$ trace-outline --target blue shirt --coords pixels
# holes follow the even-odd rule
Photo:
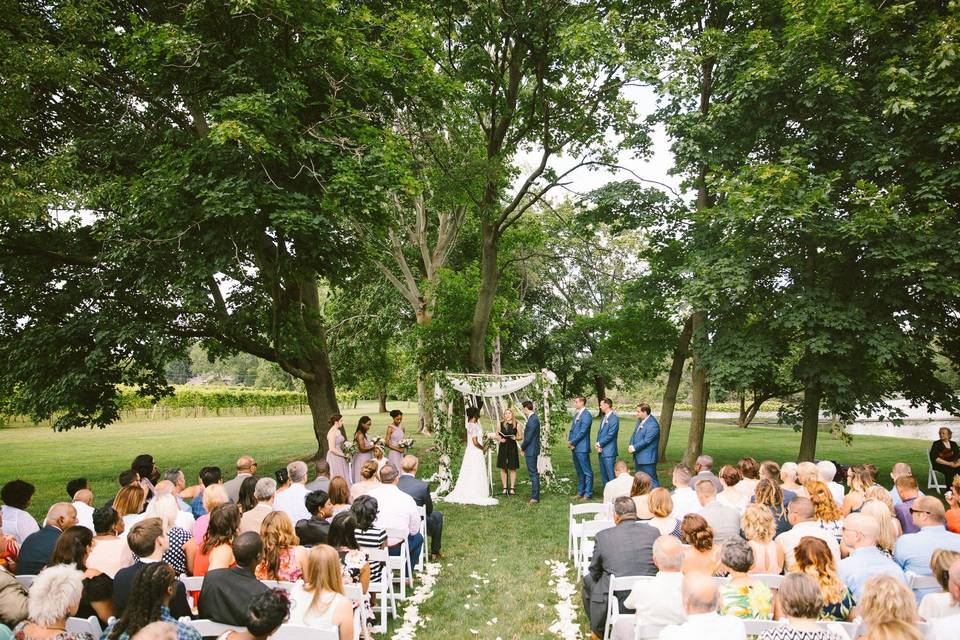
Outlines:
[[[174,625],[177,631],[177,640],[203,640],[197,629],[190,625],[179,621],[171,616],[168,606],[160,606],[160,612],[159,621],[167,622]],[[108,626],[100,637],[100,640],[108,640],[113,629],[116,623]],[[118,636],[117,640],[129,640],[129,635],[125,632]]]
[[[888,556],[876,547],[866,547],[853,550],[847,558],[842,559],[838,565],[838,574],[842,581],[850,589],[858,603],[862,598],[864,584],[871,578],[878,575],[889,575],[897,578],[906,585],[908,584],[907,578],[902,568]]]
[[[894,559],[902,568],[906,572],[911,572],[917,575],[926,576],[933,575],[930,566],[930,560],[934,550],[939,549],[945,549],[960,552],[960,535],[947,531],[944,525],[923,526],[918,533],[902,535],[896,543],[894,549]],[[918,601],[925,595],[938,592],[939,588],[914,590]]]
[[[888,492],[890,495],[893,502],[894,507],[902,503],[898,490],[896,486],[895,486],[888,490]],[[923,492],[918,490],[918,495],[922,496],[926,495]]]
[[[191,510],[195,520],[207,514],[207,512],[203,505],[203,493],[202,491],[191,501]]]

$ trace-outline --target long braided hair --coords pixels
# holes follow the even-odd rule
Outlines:
[[[131,637],[147,625],[160,619],[162,605],[169,601],[171,596],[169,590],[175,583],[176,575],[173,569],[165,563],[159,562],[149,564],[142,568],[134,578],[127,606],[121,618],[115,623],[108,640],[116,640],[124,633]]]

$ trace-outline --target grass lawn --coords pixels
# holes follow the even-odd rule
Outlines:
[[[438,503],[445,516],[444,565],[433,598],[421,607],[420,615],[431,620],[416,635],[424,640],[449,640],[453,638],[548,638],[555,600],[545,559],[564,559],[566,551],[566,520],[570,496],[545,494],[539,506],[529,506],[525,471],[521,470],[518,496],[502,499],[499,507],[472,507]],[[162,469],[181,465],[190,480],[203,465],[220,465],[231,478],[233,465],[240,453],[255,454],[262,473],[271,472],[292,460],[312,455],[316,448],[309,416],[259,416],[253,417],[195,418],[118,424],[103,430],[56,433],[48,428],[21,425],[0,429],[0,483],[20,476],[38,487],[31,512],[40,520],[51,502],[65,498],[66,481],[81,475],[88,478],[99,504],[116,492],[116,476],[138,453],[151,452]],[[775,428],[755,427],[743,430],[727,425],[709,424],[704,448],[721,465],[745,455],[780,461],[794,459],[799,448],[799,433]],[[910,462],[923,486],[927,475],[926,441],[857,436],[850,447],[822,433],[817,455],[850,464],[869,461],[879,466],[881,483],[887,479],[891,465],[901,460]],[[671,435],[667,462],[660,466],[659,478],[668,480],[670,466],[681,457],[687,438],[687,422],[677,422]],[[346,411],[346,424],[351,427],[364,411],[374,417],[374,434],[384,434],[388,417],[376,414],[374,405],[362,405],[359,409]],[[552,460],[559,476],[573,477],[571,457],[561,442]],[[431,475],[435,469],[435,456],[424,452],[429,442],[419,435],[416,453],[423,453],[421,475]],[[633,420],[624,420],[620,436],[620,451],[625,453]],[[408,413],[406,424],[414,425],[415,405],[395,405]],[[599,470],[593,461],[598,491]]]

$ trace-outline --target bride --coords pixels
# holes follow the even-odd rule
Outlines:
[[[479,505],[498,505],[497,499],[490,497],[490,490],[487,473],[486,462],[480,440],[482,436],[482,428],[479,422],[480,410],[474,407],[470,407],[466,409],[467,419],[467,443],[459,475],[453,491],[444,497],[445,501],[453,503]]]

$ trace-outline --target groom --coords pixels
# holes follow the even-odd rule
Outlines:
[[[595,446],[600,467],[601,483],[605,487],[608,482],[614,479],[614,464],[618,454],[617,442],[619,427],[619,417],[612,409],[612,399],[605,398],[600,401],[600,409],[603,415]]]
[[[530,504],[538,504],[540,497],[540,487],[537,463],[540,452],[540,422],[538,417],[535,413],[533,403],[529,400],[522,402],[522,411],[526,419],[523,435],[523,440],[520,447],[525,459],[526,466],[531,483],[531,493]]]
[[[578,480],[577,491],[577,500],[583,500],[591,499],[593,491],[593,473],[590,458],[590,432],[592,424],[593,416],[585,407],[586,400],[584,396],[576,396],[574,403],[575,410],[568,438],[568,447],[572,452],[574,465]]]
[[[637,405],[637,418],[635,430],[631,438],[628,452],[633,455],[635,463],[635,471],[642,471],[651,476],[653,487],[659,487],[656,469],[660,431],[658,420],[652,416],[649,404],[644,402]]]

